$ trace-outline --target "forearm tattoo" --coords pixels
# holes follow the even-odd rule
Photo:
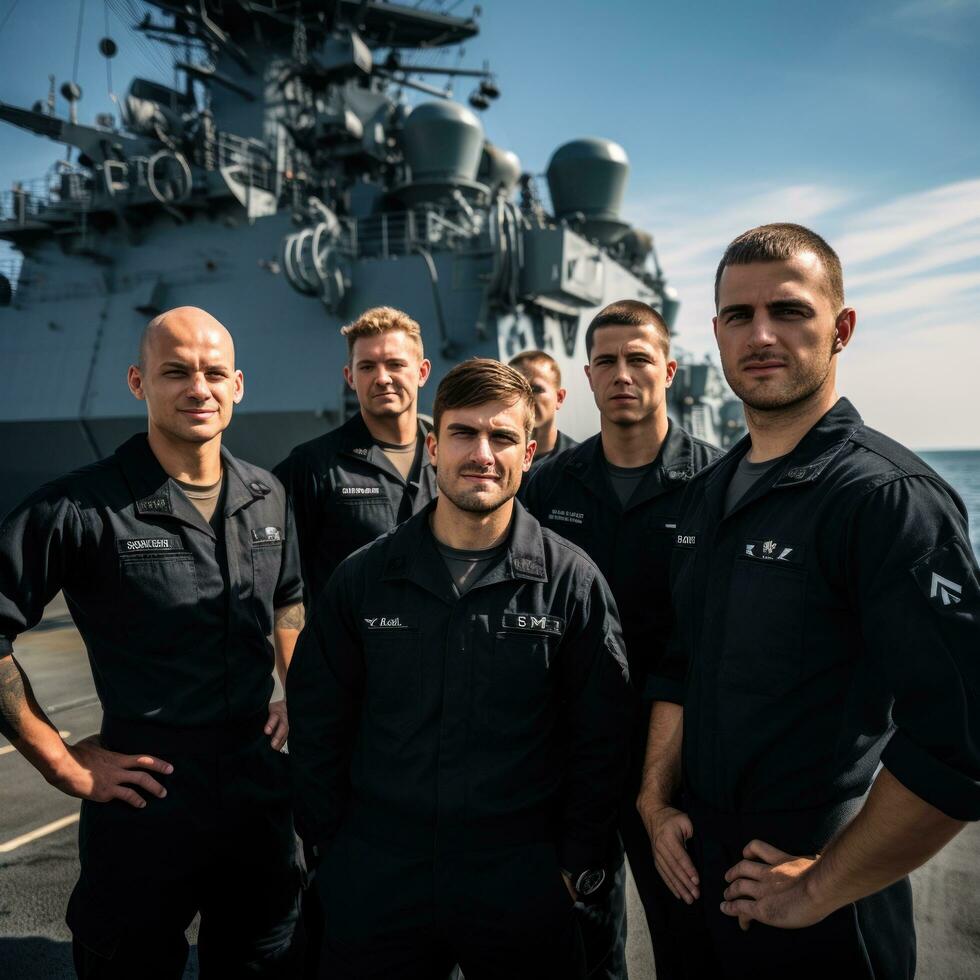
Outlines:
[[[287,629],[301,631],[305,624],[305,611],[303,603],[298,603],[275,610],[275,625],[277,629]]]
[[[23,713],[29,705],[29,685],[19,666],[11,655],[0,660],[0,734],[12,742],[19,738]]]

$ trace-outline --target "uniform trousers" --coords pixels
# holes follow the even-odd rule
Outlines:
[[[366,840],[344,828],[322,854],[315,881],[324,911],[324,934],[319,976],[326,980],[446,980],[457,963],[468,980],[538,980],[542,977],[584,980],[584,952],[571,898],[563,882],[554,846],[549,842],[521,844],[497,848],[484,844],[427,854],[409,854],[395,845]]]
[[[656,870],[650,839],[635,805],[641,782],[648,730],[649,709],[638,714],[631,740],[631,763],[618,816],[619,841],[612,851],[606,866],[610,879],[594,903],[577,907],[585,944],[589,980],[623,980],[627,977],[626,954],[627,927],[625,906],[626,874],[622,859],[622,851],[628,856],[630,871],[643,907],[654,952],[658,980],[676,980],[681,977],[679,953],[668,918],[669,903],[675,901]]]
[[[702,980],[705,976],[725,980],[828,980],[911,980],[915,972],[916,951],[911,888],[907,878],[835,912],[817,924],[803,929],[780,929],[753,922],[747,931],[741,930],[736,919],[720,912],[725,872],[742,858],[742,849],[751,839],[761,839],[792,855],[816,854],[856,810],[856,806],[758,814],[724,813],[688,797],[684,804],[695,828],[687,847],[700,879],[700,898],[690,907],[674,898],[669,915],[682,953],[684,980]]]
[[[292,977],[291,941],[298,912],[299,874],[296,862],[286,757],[273,749],[262,728],[268,715],[264,713],[246,722],[212,728],[181,729],[104,719],[102,745],[117,752],[155,755],[173,764],[172,775],[153,775],[168,791],[163,800],[146,793],[147,805],[141,810],[122,802],[83,802],[79,833],[81,873],[68,905],[67,921],[72,933],[76,970],[83,980],[180,980],[189,951],[184,932],[199,911],[198,956],[202,980],[235,977]]]

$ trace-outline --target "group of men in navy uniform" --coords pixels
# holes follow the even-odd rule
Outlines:
[[[202,310],[182,307],[148,324],[127,384],[147,408],[148,428],[105,459],[44,486],[4,518],[0,531],[0,731],[52,784],[81,800],[80,874],[67,911],[80,978],[179,978],[187,962],[186,926],[200,912],[199,967],[205,977],[442,978],[626,978],[625,857],[641,897],[660,977],[913,977],[915,945],[908,875],[980,814],[980,578],[958,494],[915,455],[869,427],[836,388],[836,367],[856,328],[837,255],[819,235],[794,224],[755,227],[730,244],[717,268],[714,330],[726,379],[744,404],[748,435],[724,456],[670,419],[666,397],[676,369],[666,323],[648,304],[626,299],[600,310],[586,330],[587,373],[601,431],[577,445],[556,426],[565,391],[558,365],[543,351],[462,362],[439,382],[431,423],[418,415],[418,391],[430,375],[418,323],[389,306],[369,310],[343,330],[350,354],[344,372],[361,410],[338,428],[297,448],[271,473],[233,457],[220,442],[245,387],[228,330]],[[40,708],[13,646],[61,590],[87,650],[104,715],[101,733],[68,745]],[[276,672],[287,697],[272,699]]]

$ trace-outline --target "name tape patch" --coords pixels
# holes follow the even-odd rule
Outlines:
[[[674,539],[674,543],[676,547],[692,548],[696,548],[697,534],[676,533]]]
[[[584,523],[584,513],[558,508],[552,508],[548,516],[548,520],[551,521],[581,525]]]
[[[382,493],[380,486],[341,486],[338,489],[341,496],[347,498],[381,497]]]
[[[253,528],[250,533],[253,543],[282,542],[282,537],[281,528],[273,526],[268,526],[260,528]]]
[[[405,630],[414,628],[414,624],[410,623],[405,616],[378,616],[376,617],[362,617],[364,625],[369,631],[392,630]]]
[[[150,552],[160,553],[181,550],[182,546],[180,539],[167,537],[143,537],[145,538],[117,539],[117,546],[119,554],[128,554]]]
[[[799,564],[803,562],[803,550],[802,546],[787,544],[770,539],[762,541],[746,541],[741,552],[741,557],[780,563]]]
[[[539,615],[531,613],[518,612],[502,614],[501,626],[504,630],[540,633],[558,636],[563,635],[564,627],[564,621],[559,617],[551,615]]]

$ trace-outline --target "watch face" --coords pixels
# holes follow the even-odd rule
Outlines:
[[[602,884],[605,878],[605,871],[601,869],[584,871],[579,877],[576,887],[577,893],[581,895],[589,895],[595,892]]]

